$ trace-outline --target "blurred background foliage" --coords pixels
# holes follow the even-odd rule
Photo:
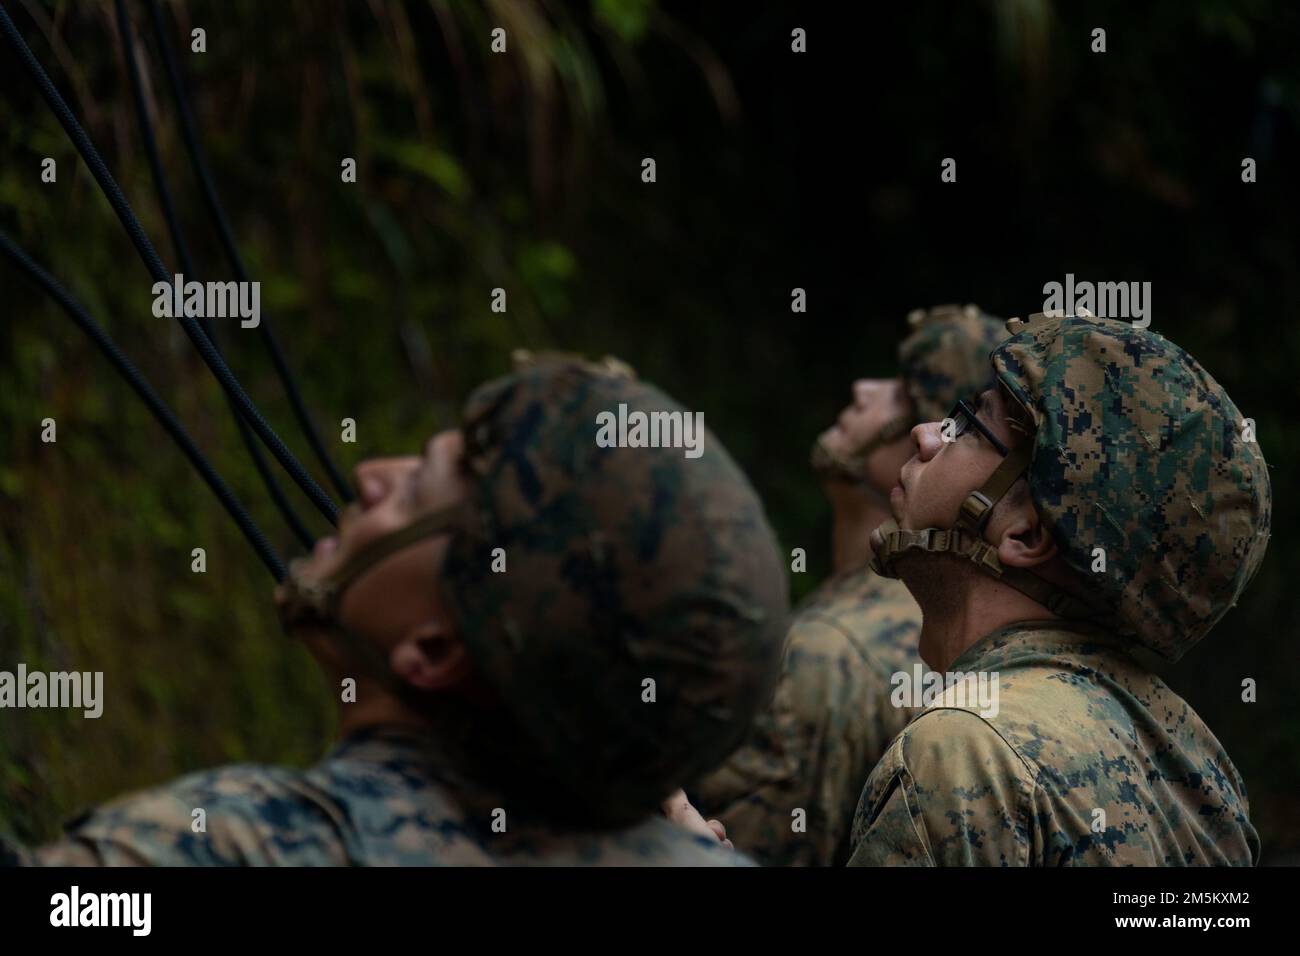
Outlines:
[[[214,172],[262,300],[318,421],[341,462],[415,450],[428,433],[456,422],[459,400],[521,346],[618,354],[704,416],[752,476],[787,547],[806,547],[811,567],[791,583],[798,598],[827,570],[828,510],[806,467],[808,443],[846,401],[853,376],[889,375],[907,309],[966,300],[1002,316],[1038,312],[1048,280],[1151,280],[1155,327],[1197,354],[1257,425],[1274,476],[1274,537],[1260,575],[1218,629],[1166,676],[1218,733],[1246,779],[1267,862],[1300,861],[1300,697],[1295,688],[1295,527],[1297,303],[1297,129],[1300,124],[1300,15],[1287,0],[1055,3],[1044,0],[858,7],[616,0],[586,2],[363,0],[186,0],[165,4]],[[0,827],[28,840],[48,839],[79,807],[207,765],[244,760],[308,764],[332,734],[331,700],[308,657],[277,631],[266,572],[186,463],[89,342],[5,262],[0,280],[0,668],[104,670],[107,706],[96,722],[59,709],[0,713]],[[0,56],[0,225],[67,283],[153,381],[287,556],[295,550],[241,447],[217,387],[174,322],[152,318],[150,281],[87,171],[17,64]],[[175,262],[143,156],[110,2],[11,0],[6,6],[100,147],[169,265]],[[130,3],[165,162],[201,270],[224,278],[220,253],[186,162],[142,3]],[[230,363],[279,432],[310,466],[281,390],[254,335],[230,322],[218,330]],[[808,289],[808,314],[789,313],[792,287]],[[940,159],[958,159],[958,183],[939,183]],[[808,54],[790,54],[790,29],[808,30]],[[341,158],[357,159],[358,183],[340,183]],[[207,574],[190,573],[191,548],[207,549]],[[1257,159],[1259,183],[1241,183],[1242,157]],[[190,29],[207,30],[207,53],[189,53]],[[1243,677],[1259,681],[1258,703],[1240,702]],[[40,183],[40,161],[57,159],[58,183]],[[337,441],[344,417],[357,421],[357,444]],[[508,52],[490,53],[490,31],[506,28]],[[1090,52],[1092,28],[1107,29],[1107,53]],[[492,288],[507,289],[508,312],[490,311]],[[45,417],[58,421],[57,444],[40,442]],[[657,159],[658,182],[640,181],[645,156]]]

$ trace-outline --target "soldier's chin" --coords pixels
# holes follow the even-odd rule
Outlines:
[[[875,528],[870,532],[869,539],[869,543],[873,553],[879,555],[880,551],[884,544],[884,536],[882,532],[883,524]]]
[[[851,479],[845,474],[841,465],[831,447],[826,444],[826,439],[835,428],[832,428],[821,434],[814,442],[810,451],[810,463],[811,469],[817,478],[826,482],[847,482]]]

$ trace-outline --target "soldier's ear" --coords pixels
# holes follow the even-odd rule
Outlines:
[[[1043,525],[1030,497],[1026,495],[1016,497],[999,523],[997,542],[997,555],[1002,564],[1009,567],[1032,568],[1046,563],[1057,555],[1058,549],[1052,536]]]
[[[468,677],[472,670],[472,662],[464,644],[449,626],[439,621],[430,620],[410,629],[390,652],[390,666],[400,679],[420,690],[444,690],[458,685]]]

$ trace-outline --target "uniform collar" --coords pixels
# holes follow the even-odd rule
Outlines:
[[[999,628],[970,646],[950,665],[949,670],[968,672],[994,670],[1005,666],[1052,658],[1077,657],[1094,654],[1101,650],[1124,650],[1124,643],[1117,636],[1095,625],[1057,618],[1019,622]]]

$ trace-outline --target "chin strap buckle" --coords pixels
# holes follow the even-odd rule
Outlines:
[[[970,553],[971,547],[969,536],[960,528],[948,529],[929,528],[914,530],[899,528],[897,522],[891,519],[878,528],[882,539],[880,547],[874,552],[871,564],[873,571],[886,577],[898,577],[894,572],[894,563],[906,552],[916,550],[931,553],[952,553],[963,557]]]
[[[981,569],[999,579],[1003,577],[1005,569],[997,555],[997,548],[993,545],[982,540],[976,540],[968,555],[969,559]]]
[[[981,535],[995,503],[979,489],[969,493],[961,506],[957,525],[966,529],[977,536]]]

